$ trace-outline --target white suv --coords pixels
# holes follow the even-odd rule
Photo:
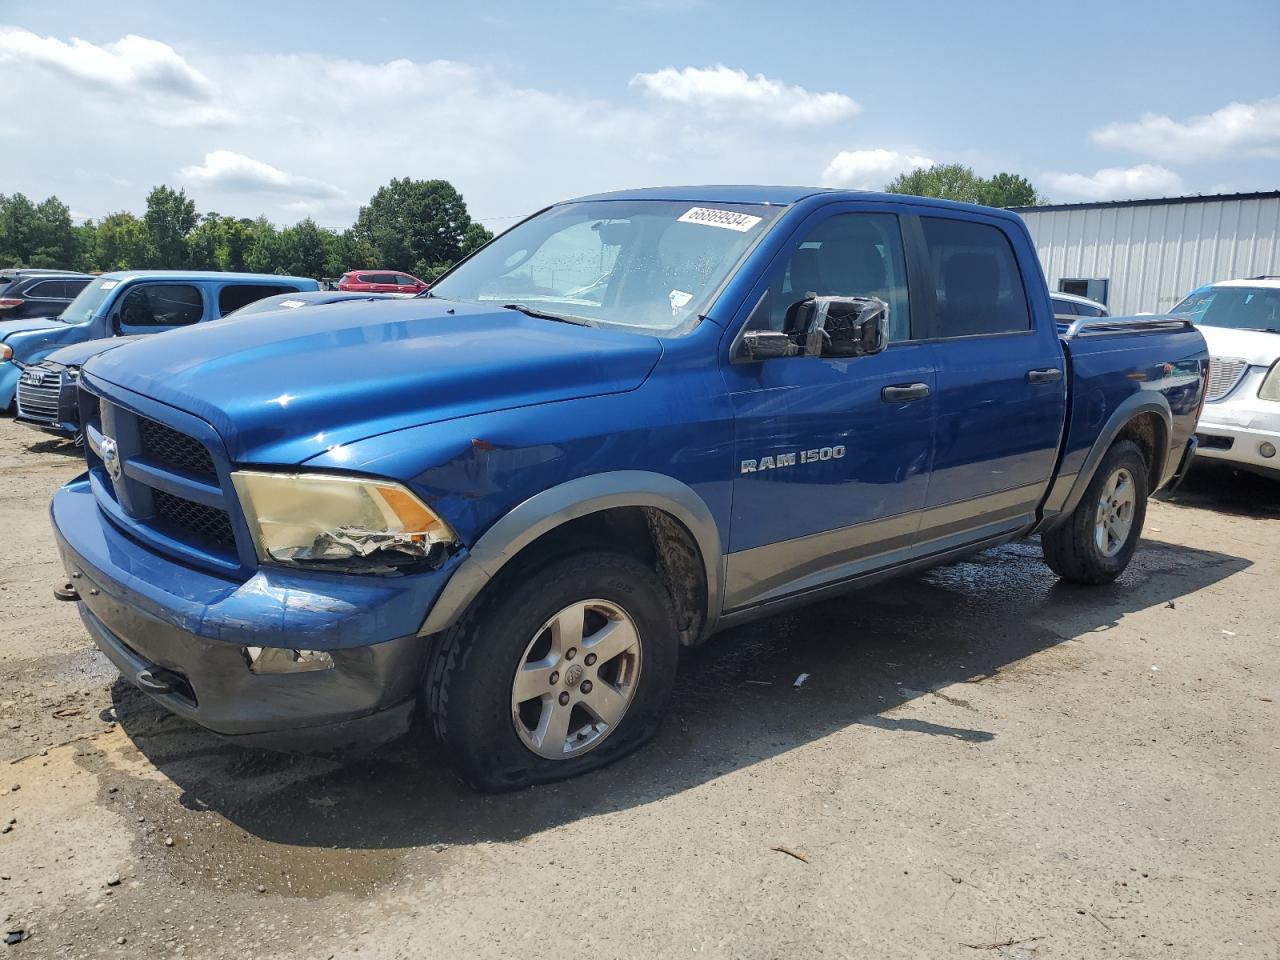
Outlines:
[[[1197,429],[1197,456],[1229,461],[1243,469],[1280,479],[1280,277],[1262,277],[1225,281],[1197,288],[1170,312],[1191,318],[1205,337],[1211,357],[1206,400]]]

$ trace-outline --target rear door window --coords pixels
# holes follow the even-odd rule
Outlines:
[[[64,280],[45,280],[33,284],[28,287],[25,293],[26,299],[67,299]]]
[[[260,284],[228,284],[219,291],[219,316],[224,316],[242,307],[267,297],[294,292],[295,287],[284,285]]]
[[[1077,316],[1076,305],[1072,302],[1057,298],[1051,298],[1054,312],[1056,316]]]
[[[937,304],[935,337],[948,338],[1022,332],[1032,329],[1031,318],[1022,278],[1012,246],[1003,231],[992,225],[973,221],[934,217],[920,217]]]
[[[120,306],[120,324],[126,327],[167,327],[188,325],[201,321],[204,313],[204,302],[199,288],[189,284],[171,284],[149,283],[136,286],[125,294]]]

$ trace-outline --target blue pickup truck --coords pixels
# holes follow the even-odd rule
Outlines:
[[[55,494],[51,515],[69,579],[54,592],[78,603],[87,629],[124,676],[173,712],[246,744],[318,750],[400,735],[421,708],[463,777],[481,789],[507,789],[577,774],[621,756],[653,735],[672,688],[679,648],[737,623],[1036,533],[1051,571],[1072,583],[1110,583],[1125,569],[1140,537],[1148,494],[1174,481],[1189,459],[1208,366],[1203,337],[1184,319],[1081,319],[1059,328],[1026,226],[1011,212],[904,196],[772,187],[693,187],[606,194],[557,204],[525,220],[453,268],[420,299],[335,306],[261,325],[229,319],[99,354],[80,376],[88,471]]]
[[[59,348],[119,336],[130,336],[159,333],[221,317],[263,297],[306,290],[318,290],[318,282],[307,278],[257,274],[204,271],[147,270],[114,272],[101,275],[85,286],[59,316],[30,317],[0,322],[0,413],[13,406],[20,375]],[[45,386],[55,386],[47,376]]]

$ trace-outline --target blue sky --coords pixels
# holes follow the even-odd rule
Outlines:
[[[722,2],[694,0],[439,4],[384,2],[375,6],[284,2],[181,4],[133,0],[105,3],[0,2],[0,86],[7,106],[0,123],[0,192],[61,196],[80,217],[140,207],[156,182],[184,186],[203,210],[345,226],[374,189],[392,176],[443,177],[458,185],[474,214],[496,227],[559,198],[606,189],[669,182],[772,182],[877,187],[902,170],[932,162],[964,161],[986,175],[1003,169],[1027,175],[1055,202],[1280,188],[1280,2],[986,3]]]

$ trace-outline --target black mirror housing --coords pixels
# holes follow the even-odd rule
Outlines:
[[[806,328],[806,349],[811,355],[829,357],[856,357],[872,355],[882,352],[888,345],[888,304],[876,297],[813,297],[803,303],[812,304]]]
[[[794,356],[800,354],[800,349],[793,337],[783,332],[771,330],[752,330],[744,333],[740,339],[739,358],[748,361],[758,361],[782,357]]]

